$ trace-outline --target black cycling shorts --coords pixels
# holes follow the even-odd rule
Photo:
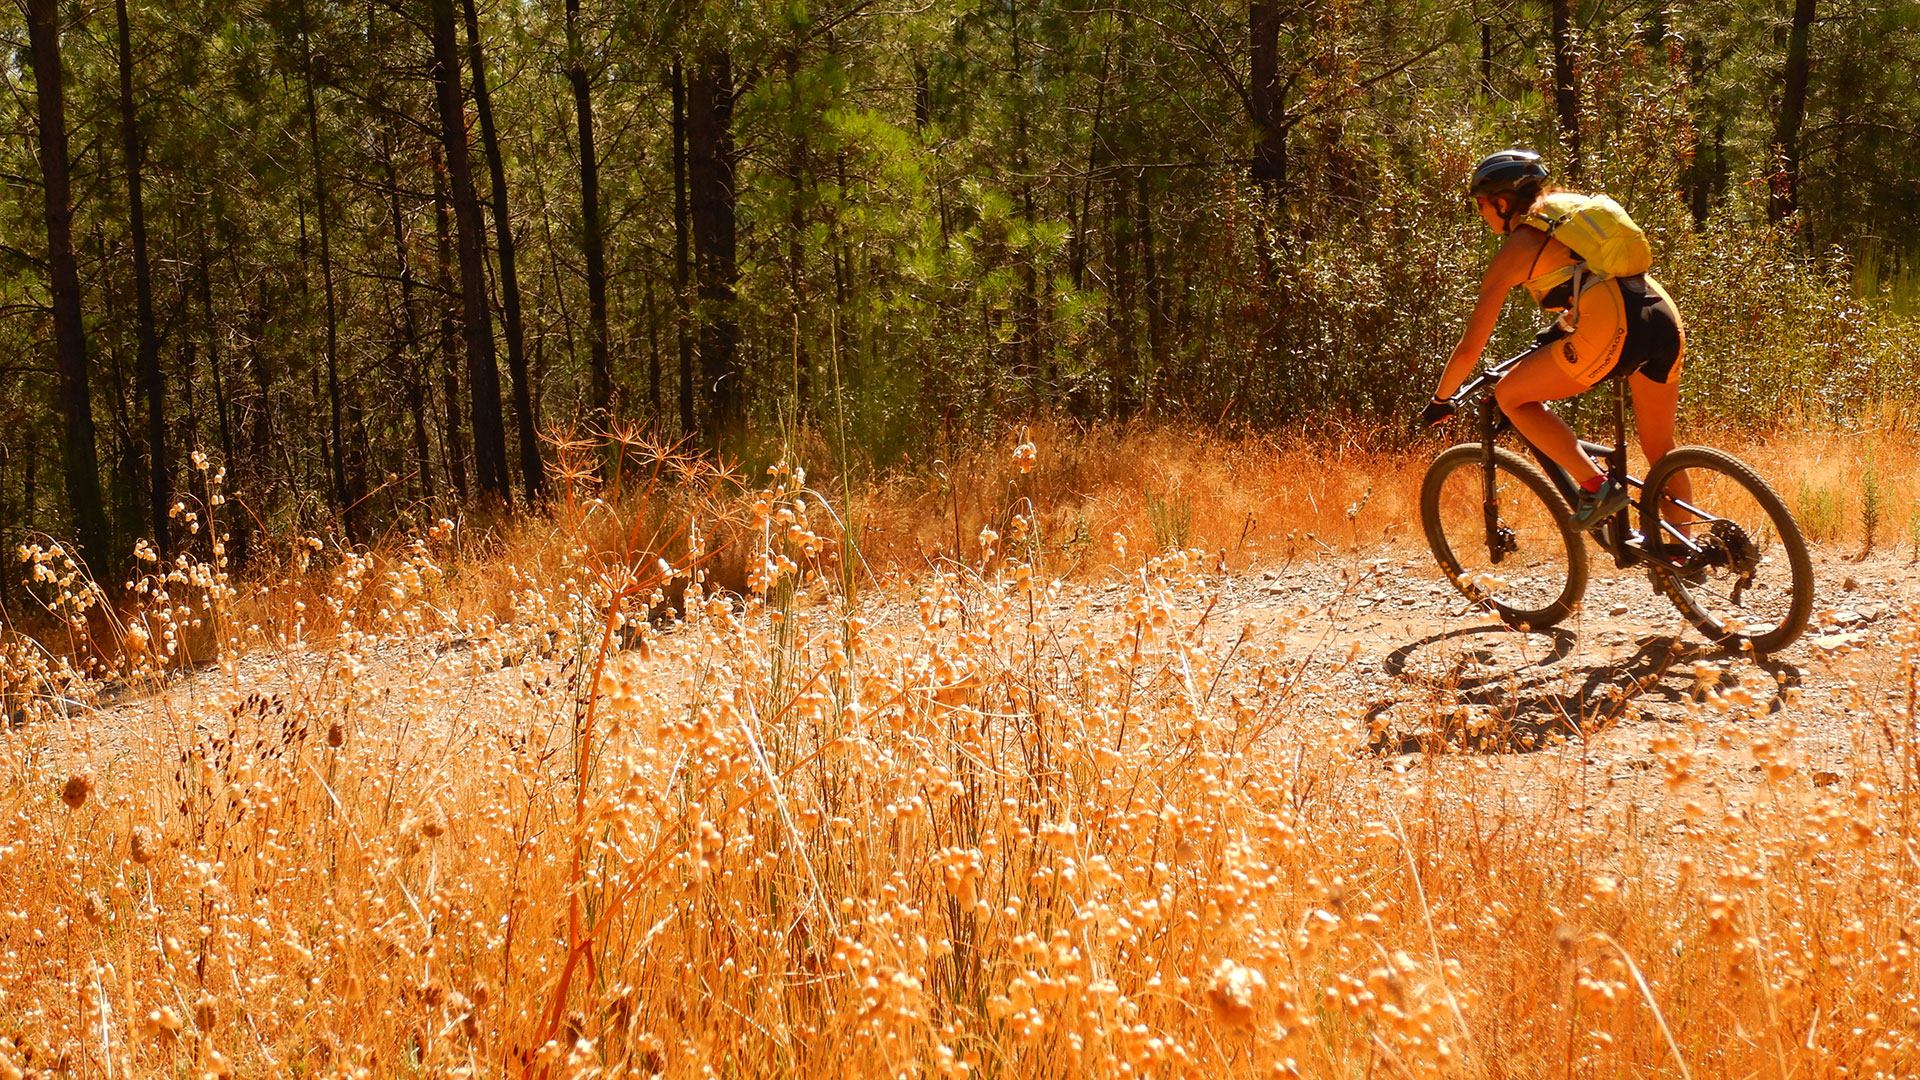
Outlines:
[[[1536,346],[1553,346],[1550,352],[1565,374],[1589,387],[1609,377],[1637,372],[1658,383],[1671,384],[1678,380],[1684,349],[1684,330],[1676,308],[1663,288],[1648,275],[1608,279],[1587,289],[1580,297],[1578,319],[1572,331],[1556,325],[1536,337]],[[1565,304],[1571,296],[1570,284],[1553,290],[1544,300],[1544,305]]]

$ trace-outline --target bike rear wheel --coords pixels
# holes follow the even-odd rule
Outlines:
[[[1498,510],[1494,533],[1490,538],[1484,504],[1484,447],[1480,444],[1459,444],[1443,452],[1428,470],[1421,491],[1421,520],[1431,548],[1444,573],[1469,600],[1497,612],[1506,623],[1524,628],[1543,628],[1563,621],[1580,601],[1588,582],[1587,550],[1561,495],[1535,465],[1505,447],[1494,448],[1495,492]]]
[[[1640,501],[1640,517],[1653,583],[1699,631],[1715,642],[1769,654],[1788,646],[1803,633],[1812,611],[1815,580],[1806,546],[1795,520],[1775,491],[1748,466],[1726,453],[1708,447],[1683,447],[1667,453],[1650,471]],[[1685,493],[1682,477],[1691,484],[1691,494]],[[1656,510],[1665,504],[1664,525]]]

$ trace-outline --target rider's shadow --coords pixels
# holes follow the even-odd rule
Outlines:
[[[1576,635],[1563,628],[1524,632],[1499,624],[1452,629],[1405,644],[1386,657],[1382,673],[1415,692],[1374,704],[1366,715],[1372,735],[1369,748],[1376,753],[1446,752],[1525,753],[1598,733],[1639,709],[1641,719],[1658,720],[1642,707],[1659,701],[1675,707],[1704,697],[1713,684],[1696,673],[1694,664],[1738,658],[1739,653],[1665,635],[1644,638],[1630,657],[1594,664],[1564,664],[1574,651]],[[1755,661],[1780,689],[1801,685],[1799,668],[1775,661]],[[1418,663],[1438,646],[1465,638],[1476,639],[1470,647],[1434,657],[1437,663]],[[1777,692],[1767,706],[1772,713],[1784,706]],[[1415,713],[1410,725],[1404,713]]]

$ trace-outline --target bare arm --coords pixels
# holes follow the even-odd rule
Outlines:
[[[1532,227],[1518,227],[1510,234],[1486,270],[1475,306],[1439,380],[1435,398],[1450,398],[1469,376],[1491,336],[1508,293],[1527,279],[1541,251],[1548,241],[1546,234]]]

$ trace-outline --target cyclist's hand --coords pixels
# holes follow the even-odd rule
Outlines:
[[[1456,407],[1451,400],[1433,400],[1426,406],[1420,417],[1418,427],[1423,430],[1439,426],[1451,417],[1456,412]]]

